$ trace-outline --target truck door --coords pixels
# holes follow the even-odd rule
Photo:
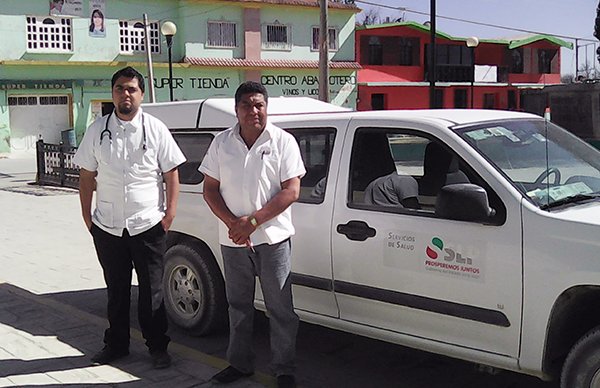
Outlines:
[[[333,145],[336,140],[336,130],[332,127],[307,127],[304,123],[302,128],[294,128],[289,125],[281,126],[294,135],[299,145],[307,172],[301,181],[301,192],[299,200],[293,205],[293,220],[296,232],[292,239],[292,276],[295,309],[338,318],[338,309],[333,291],[330,232],[332,220],[335,177],[331,172],[337,171],[338,163],[332,163]],[[338,155],[334,160],[340,160]]]
[[[431,349],[454,345],[514,358],[518,356],[521,310],[521,228],[519,204],[503,187],[490,171],[484,170],[485,162],[461,151],[464,143],[447,128],[428,129],[421,124],[408,123],[402,126],[392,121],[379,128],[365,122],[351,121],[344,146],[334,214],[332,244],[333,249],[334,287],[340,310],[341,319],[372,328],[382,329],[405,343],[423,343],[422,339],[431,340]],[[475,183],[485,188],[496,214],[487,224],[444,219],[434,213],[437,193],[443,185],[462,182]]]

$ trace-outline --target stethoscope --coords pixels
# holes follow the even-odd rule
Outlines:
[[[114,111],[111,111],[106,120],[104,129],[100,134],[100,146],[102,146],[103,139],[107,136],[108,136],[109,142],[112,147],[112,133],[108,127],[110,119]],[[145,125],[144,115],[142,113],[142,129],[143,137],[142,148],[145,152],[147,149],[147,145]]]

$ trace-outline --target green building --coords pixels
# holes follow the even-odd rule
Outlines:
[[[141,1],[113,0],[1,0],[0,5],[0,153],[24,151],[33,153],[37,139],[41,136],[45,142],[79,141],[88,125],[94,120],[112,109],[110,77],[120,68],[131,65],[147,76],[149,71],[145,45],[144,13],[148,19],[155,102],[169,101],[171,92],[175,101],[223,96],[232,97],[237,86],[245,80],[256,80],[265,84],[271,96],[318,96],[319,23],[320,11],[318,0],[148,0]],[[333,104],[356,108],[358,64],[355,60],[355,14],[361,11],[354,5],[329,1],[329,17],[330,99]],[[172,84],[169,75],[169,51],[161,27],[167,20],[176,24],[177,32],[172,38]],[[151,90],[147,84],[145,102],[150,102]]]

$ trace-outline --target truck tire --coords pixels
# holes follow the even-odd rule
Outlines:
[[[577,342],[570,351],[564,363],[561,375],[560,388],[600,388],[600,326],[599,326],[590,331]]]
[[[227,306],[223,276],[211,253],[199,248],[193,248],[187,245],[175,245],[166,252],[166,262],[163,280],[163,287],[166,311],[171,321],[179,328],[186,333],[199,336],[227,329]]]

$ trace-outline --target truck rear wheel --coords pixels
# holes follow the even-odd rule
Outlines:
[[[185,245],[175,245],[166,252],[166,262],[163,280],[163,285],[165,305],[168,316],[175,325],[186,333],[194,335],[206,335],[216,331],[227,329],[227,306],[224,283],[221,272],[212,255],[202,249],[192,247]]]
[[[562,371],[560,384],[561,388],[600,388],[600,325],[589,332],[578,341],[573,347],[569,353],[564,364]]]

